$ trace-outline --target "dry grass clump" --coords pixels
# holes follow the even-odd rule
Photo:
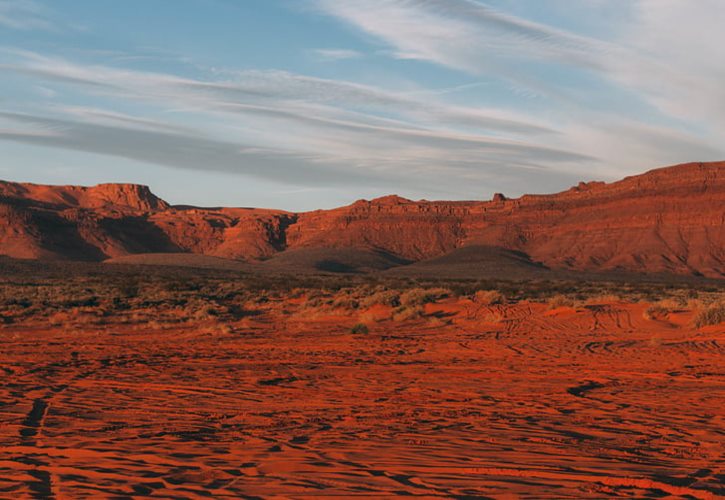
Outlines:
[[[599,305],[616,303],[622,301],[622,299],[619,295],[613,294],[603,294],[601,295],[593,296],[586,299],[585,302],[586,305]]]
[[[475,293],[473,298],[474,302],[484,305],[497,305],[506,303],[506,299],[504,295],[500,292],[496,290],[480,290]]]
[[[350,331],[351,334],[368,334],[369,330],[368,326],[363,323],[358,323],[351,328]]]
[[[682,308],[681,303],[675,299],[663,299],[651,305],[644,311],[643,316],[646,320],[651,320],[659,316],[665,316]]]
[[[699,311],[699,310],[704,308],[706,306],[705,305],[702,300],[698,299],[689,299],[686,304],[688,310],[693,311]]]
[[[358,318],[359,322],[364,324],[368,324],[375,323],[387,318],[383,318],[374,314],[367,312],[359,315]]]
[[[422,288],[414,288],[408,290],[401,294],[400,299],[401,306],[411,307],[412,306],[421,306],[425,304],[434,302],[440,299],[452,296],[453,295],[452,291],[446,288],[430,288],[426,289]]]
[[[667,298],[669,299],[664,299],[657,302],[656,305],[659,307],[667,309],[671,312],[677,311],[683,307],[683,304],[679,300],[672,298]]]
[[[339,309],[352,310],[360,308],[360,303],[358,299],[353,296],[348,294],[344,294],[336,297],[331,304],[333,308]]]
[[[371,307],[377,305],[381,305],[393,307],[397,307],[401,305],[401,296],[399,292],[392,290],[383,289],[374,292],[370,295],[362,299],[360,303],[361,307]]]
[[[648,320],[652,320],[659,316],[663,316],[668,314],[673,311],[665,307],[654,304],[646,309],[643,313],[643,317]]]
[[[725,322],[725,300],[717,303],[714,303],[697,311],[693,319],[694,326],[698,328],[715,325]]]
[[[423,305],[417,305],[407,306],[403,305],[396,309],[393,313],[392,319],[395,321],[404,321],[416,319],[423,317],[425,313]]]
[[[481,318],[483,322],[493,324],[498,324],[504,321],[505,320],[505,316],[503,314],[499,313],[490,313],[485,315]]]
[[[576,303],[572,299],[564,295],[555,295],[549,298],[547,302],[549,311],[555,309],[562,307],[574,307]]]
[[[331,299],[326,299],[322,297],[314,296],[316,297],[311,297],[306,300],[302,308],[303,309],[316,309],[322,307],[322,306],[332,302]]]

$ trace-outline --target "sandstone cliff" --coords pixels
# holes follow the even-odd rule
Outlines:
[[[497,193],[491,201],[413,201],[394,196],[358,201],[346,207],[295,214],[282,211],[234,208],[212,209],[170,206],[144,186],[125,184],[105,184],[93,187],[49,186],[0,182],[0,253],[14,257],[96,260],[138,253],[185,252],[247,260],[264,259],[284,251],[308,248],[367,249],[392,255],[402,262],[417,261],[443,256],[461,247],[477,246],[500,247],[526,254],[534,261],[553,268],[598,271],[614,270],[687,274],[725,277],[725,162],[687,164],[659,169],[609,184],[598,182],[582,183],[564,192],[548,195],[527,195],[511,200]]]

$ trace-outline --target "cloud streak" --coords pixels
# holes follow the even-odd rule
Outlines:
[[[316,4],[323,12],[336,17],[392,46],[394,55],[399,58],[425,60],[479,75],[494,71],[512,77],[522,77],[515,67],[523,60],[547,60],[587,67],[599,67],[598,54],[616,49],[611,45],[499,12],[481,3],[469,0],[316,0]]]
[[[342,49],[320,48],[313,51],[316,56],[323,61],[337,61],[355,59],[363,57],[362,53],[358,51],[349,49]]]
[[[393,86],[362,84],[351,79],[314,76],[280,70],[203,69],[175,61],[176,71],[142,71],[131,66],[146,67],[132,52],[121,58],[84,54],[85,60],[105,61],[101,64],[0,47],[0,71],[34,91],[34,99],[46,88],[44,104],[4,101],[0,116],[0,140],[107,155],[187,170],[229,172],[296,186],[368,186],[383,192],[411,189],[448,197],[479,197],[486,191],[507,189],[511,192],[556,190],[583,178],[613,178],[659,165],[725,157],[721,134],[725,123],[725,64],[720,63],[718,18],[725,17],[725,4],[716,0],[704,0],[696,5],[684,0],[631,0],[626,19],[613,30],[602,30],[597,38],[514,15],[473,0],[309,0],[322,12],[353,27],[375,46],[358,50],[335,48],[299,48],[306,65],[315,59],[324,74],[338,75],[366,54],[377,54],[356,64],[367,67],[382,53],[392,55],[392,64],[425,66],[455,75],[449,88],[435,89],[407,78]],[[42,29],[44,19],[41,7],[31,0],[0,0],[0,25],[17,29]],[[588,2],[578,9],[595,25],[599,2]],[[465,96],[473,95],[481,102],[498,102],[497,107],[469,104]],[[551,2],[549,8],[572,8],[568,2]]]
[[[32,0],[0,0],[0,27],[17,30],[49,30],[53,28],[47,17],[47,12],[40,4]]]
[[[422,97],[344,81],[316,78],[279,71],[251,71],[228,73],[222,81],[190,79],[168,74],[144,72],[96,65],[88,66],[32,53],[10,53],[9,61],[0,64],[4,71],[72,88],[80,88],[103,97],[148,104],[158,117],[154,119],[127,115],[109,110],[59,105],[45,109],[53,115],[4,113],[5,119],[22,122],[44,129],[62,130],[59,136],[4,134],[1,139],[117,156],[179,168],[214,169],[301,184],[336,185],[351,183],[384,186],[397,182],[424,188],[447,186],[451,193],[467,180],[483,182],[490,178],[491,169],[522,172],[517,177],[536,171],[547,171],[555,181],[558,165],[592,161],[590,156],[547,144],[557,131],[508,111],[451,105],[427,95]],[[198,149],[195,155],[188,145]]]
[[[509,82],[514,95],[540,97],[552,107],[562,108],[560,130],[570,138],[582,136],[582,130],[591,130],[591,137],[614,137],[617,133],[606,130],[612,126],[627,124],[622,130],[638,131],[627,138],[620,134],[620,143],[655,135],[662,138],[659,148],[651,141],[645,140],[643,146],[620,148],[640,152],[640,157],[629,160],[610,151],[596,156],[632,167],[632,162],[662,161],[668,163],[684,160],[686,154],[716,159],[725,155],[720,133],[725,125],[725,64],[720,53],[723,41],[719,25],[725,16],[725,3],[718,0],[705,0],[696,3],[686,0],[634,0],[618,6],[629,13],[598,37],[585,36],[495,10],[481,1],[467,0],[313,0],[318,10],[341,20],[390,47],[393,57],[425,61],[473,75],[492,77]],[[598,13],[613,6],[588,2],[574,7],[580,20],[596,25]],[[614,106],[605,109],[596,105],[599,98],[611,98]],[[552,4],[548,7],[572,10],[571,2]],[[672,143],[690,146],[673,151]],[[600,123],[598,130],[592,130],[591,122]],[[604,150],[595,143],[592,151]],[[609,138],[600,144],[612,144]]]

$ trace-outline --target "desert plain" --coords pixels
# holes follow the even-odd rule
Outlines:
[[[386,498],[396,496],[427,498],[714,498],[724,495],[723,480],[725,324],[721,322],[723,284],[504,282],[465,281],[431,282],[403,278],[255,276],[233,271],[95,264],[69,266],[7,262],[3,261],[0,339],[0,498]]]

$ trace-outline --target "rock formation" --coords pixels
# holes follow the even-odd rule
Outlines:
[[[725,162],[715,163],[693,163],[658,169],[609,184],[598,182],[582,183],[566,191],[549,195],[525,195],[514,200],[498,194],[490,201],[414,201],[395,196],[359,201],[345,207],[301,213],[257,209],[174,207],[154,195],[146,186],[127,184],[103,184],[95,187],[53,186],[0,182],[0,254],[21,258],[100,260],[137,253],[184,252],[247,260],[259,260],[290,249],[315,248],[360,248],[385,252],[407,262],[439,257],[462,247],[481,245],[523,252],[533,260],[553,268],[599,271],[614,270],[687,274],[725,277]]]

